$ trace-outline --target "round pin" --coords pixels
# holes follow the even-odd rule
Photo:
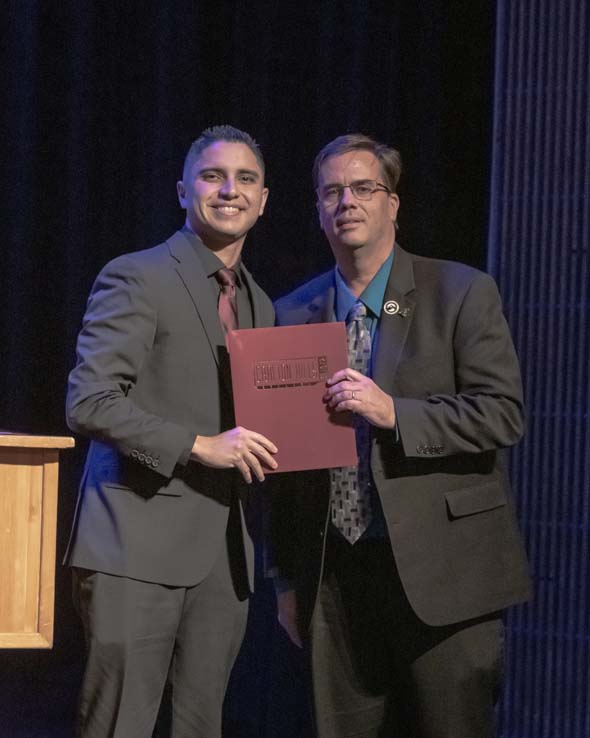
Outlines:
[[[391,300],[384,303],[383,308],[384,312],[389,315],[394,315],[398,313],[400,309],[399,303],[393,300]]]

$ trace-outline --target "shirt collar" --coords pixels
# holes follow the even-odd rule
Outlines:
[[[374,318],[378,318],[381,312],[385,292],[393,263],[394,249],[392,249],[389,255],[358,299],[362,301]],[[337,321],[345,321],[350,309],[358,300],[348,287],[336,265],[335,270],[335,284],[336,288],[335,305],[335,313]]]

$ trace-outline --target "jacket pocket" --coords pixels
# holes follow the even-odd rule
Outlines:
[[[125,494],[132,494],[145,499],[149,499],[155,496],[182,497],[183,495],[181,490],[177,488],[164,487],[127,485],[123,483],[114,481],[103,481],[100,485],[101,489],[108,489]]]
[[[506,505],[507,501],[505,491],[497,481],[493,481],[477,486],[452,490],[446,493],[445,497],[448,510],[451,519],[463,517],[495,509]]]
[[[139,467],[129,468],[129,465],[103,467],[98,471],[97,478],[100,485],[133,493],[147,499],[156,495],[178,497],[183,496],[182,483],[178,478],[167,479],[153,471]]]

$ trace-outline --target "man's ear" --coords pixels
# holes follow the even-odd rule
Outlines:
[[[180,204],[183,209],[186,209],[187,205],[186,200],[186,192],[184,183],[181,179],[180,181],[178,181],[176,186],[177,190],[178,199]]]
[[[400,203],[398,195],[395,193],[390,193],[389,196],[390,210],[392,221],[395,223],[397,220],[397,216],[399,208]]]
[[[320,229],[324,230],[322,221],[321,206],[320,204],[317,200],[315,204],[318,216]]]
[[[259,211],[259,216],[262,216],[263,213],[265,208],[268,197],[269,191],[269,189],[265,187],[262,191],[261,205]]]

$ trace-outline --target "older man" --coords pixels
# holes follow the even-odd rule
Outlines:
[[[399,198],[396,191],[402,166],[398,152],[361,134],[338,137],[322,149],[315,160],[314,175],[320,224],[333,251],[337,266],[275,303],[279,325],[341,320],[347,323],[349,363],[329,379],[324,401],[333,412],[354,413],[359,466],[285,476],[273,498],[271,525],[280,620],[295,644],[310,641],[317,726],[320,738],[399,736],[403,738],[490,738],[495,735],[493,710],[501,679],[503,635],[501,609],[528,598],[530,581],[498,451],[519,441],[523,425],[519,368],[496,286],[489,276],[464,265],[410,255],[395,242]]]

